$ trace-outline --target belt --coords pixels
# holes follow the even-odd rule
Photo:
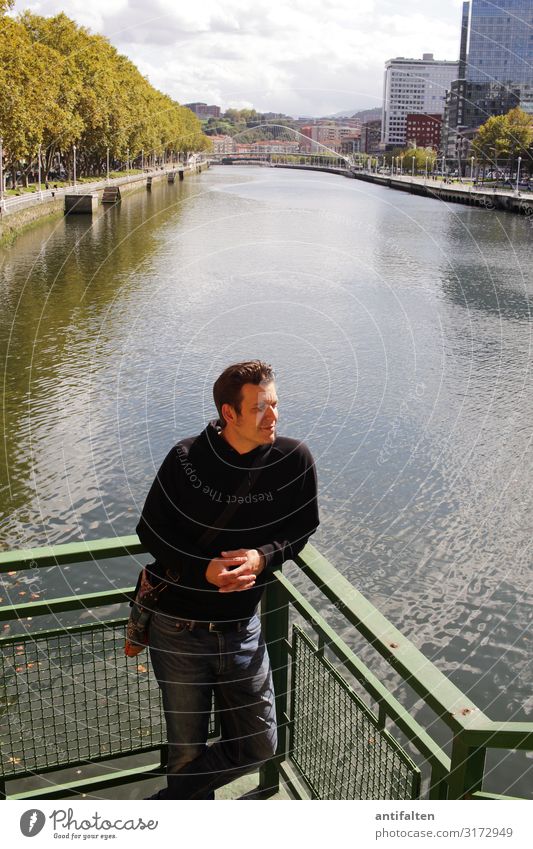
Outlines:
[[[215,622],[178,619],[174,622],[182,624],[190,631],[198,628],[205,629],[212,632],[228,632],[235,631],[239,632],[247,627],[251,619],[236,621]]]

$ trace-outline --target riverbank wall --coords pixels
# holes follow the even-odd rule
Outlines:
[[[42,201],[30,195],[26,204],[19,209],[4,211],[0,212],[0,247],[9,245],[22,233],[44,220],[64,216],[65,195],[71,191],[67,188],[59,192],[48,191]],[[111,185],[118,185],[122,197],[146,188],[150,177],[152,186],[160,182],[168,180],[169,174],[175,173],[177,184],[179,171],[183,171],[185,176],[199,174],[208,167],[207,161],[187,167],[177,165],[163,170],[156,170],[142,174],[110,181],[104,180],[89,184],[79,184],[89,193],[97,193],[100,204],[104,189]],[[22,203],[26,200],[21,195]]]
[[[329,168],[325,166],[315,166],[296,164],[273,163],[271,167],[297,170],[318,171],[338,174],[350,178],[360,180],[403,192],[432,198],[451,203],[457,203],[480,207],[489,210],[505,211],[528,216],[533,216],[533,192],[529,192],[523,195],[511,191],[505,192],[456,183],[449,184],[434,180],[407,176],[395,177],[356,171],[345,168]]]
[[[370,174],[353,172],[352,176],[357,179],[383,186],[396,190],[453,203],[457,203],[480,207],[490,210],[497,210],[527,215],[533,215],[533,192],[522,195],[518,193],[497,191],[493,189],[485,189],[459,183],[445,183],[428,179],[404,177],[389,177],[376,174]]]
[[[8,215],[2,215],[0,218],[0,248],[10,244],[20,235],[24,232],[42,221],[43,219],[58,218],[63,216],[64,202],[64,198],[61,197],[30,206],[25,207]]]

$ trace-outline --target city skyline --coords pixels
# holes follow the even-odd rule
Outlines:
[[[437,59],[456,60],[459,52],[461,0],[448,0],[442,4],[429,0],[422,15],[415,0],[406,0],[400,14],[391,0],[375,0],[355,5],[347,0],[313,0],[291,3],[276,2],[250,4],[249,0],[228,0],[223,7],[211,0],[200,0],[191,8],[176,9],[170,0],[95,0],[90,4],[77,0],[16,0],[15,13],[27,10],[49,17],[62,11],[78,23],[107,36],[118,51],[129,57],[152,84],[180,102],[202,101],[219,104],[223,109],[252,107],[260,111],[277,111],[296,116],[323,116],[345,110],[373,108],[381,105],[384,61],[397,56],[417,58],[430,51]]]

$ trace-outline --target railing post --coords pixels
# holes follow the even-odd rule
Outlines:
[[[482,788],[486,751],[485,747],[469,746],[467,740],[467,732],[461,731],[454,736],[448,785],[449,789],[448,798],[453,799],[465,799]]]
[[[271,663],[275,695],[275,700],[278,728],[278,744],[276,756],[260,768],[259,790],[277,791],[279,787],[279,775],[277,761],[282,759],[286,756],[287,736],[288,672],[288,665],[289,661],[287,647],[289,620],[289,603],[283,588],[275,576],[268,583],[262,603],[263,627],[263,632]]]
[[[430,787],[429,786],[428,798],[431,800],[444,800],[448,798],[448,785],[447,781],[448,775],[446,771],[436,766],[434,766],[431,772]]]

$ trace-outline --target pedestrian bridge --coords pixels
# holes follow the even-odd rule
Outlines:
[[[505,787],[487,790],[488,773],[512,750],[533,751],[533,724],[489,718],[337,571],[313,546],[307,545],[296,561],[300,569],[275,570],[264,597],[263,625],[273,669],[279,730],[278,756],[261,769],[256,794],[267,799],[283,788],[291,798],[338,799],[505,799]],[[136,535],[35,549],[0,553],[0,571],[14,576],[21,571],[68,567],[84,570],[83,563],[101,565],[112,558],[127,557],[131,562],[131,585],[109,590],[0,606],[2,683],[0,687],[0,791],[4,799],[66,798],[105,793],[107,797],[129,785],[129,797],[145,798],[141,782],[163,775],[166,758],[165,732],[159,693],[146,652],[131,660],[122,653],[129,601],[144,550]],[[214,710],[210,735],[217,736],[217,714]],[[68,624],[60,624],[64,613],[73,613]]]

